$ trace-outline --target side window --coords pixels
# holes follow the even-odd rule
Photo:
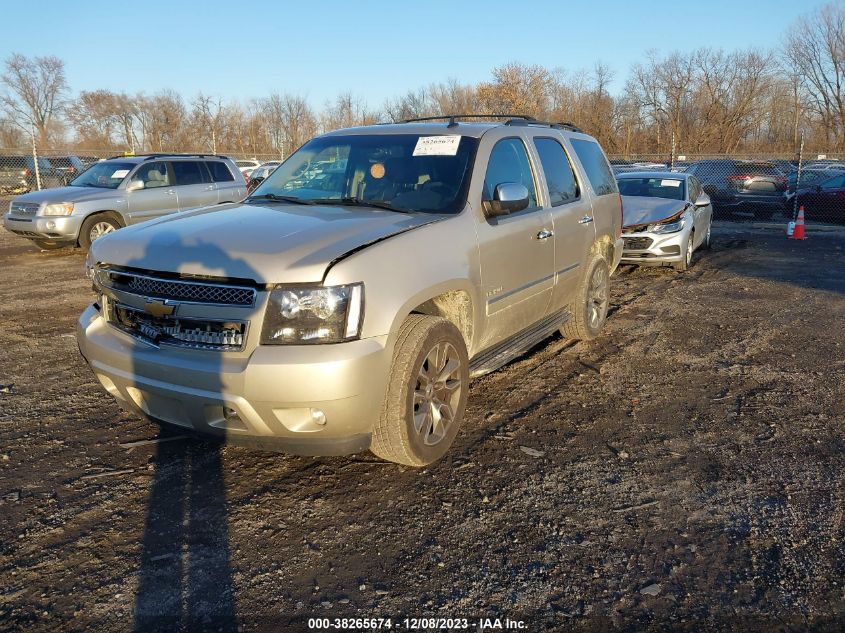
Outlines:
[[[551,138],[535,138],[534,141],[548,186],[551,205],[556,206],[578,199],[580,193],[576,179],[567,155],[559,142]]]
[[[595,193],[599,196],[615,193],[618,191],[613,173],[599,145],[593,141],[572,138],[571,141],[574,149],[584,168],[587,177],[590,182]]]
[[[172,185],[171,184],[166,162],[152,162],[147,164],[142,165],[132,177],[132,180],[141,180],[144,184],[144,189],[147,189]]]
[[[840,176],[829,180],[822,185],[822,189],[828,190],[842,188],[845,184],[845,176]]]
[[[699,183],[697,179],[691,176],[688,180],[690,191],[690,201],[695,202],[701,194],[701,188]]]
[[[484,200],[492,200],[497,186],[503,183],[518,183],[525,186],[529,194],[529,209],[537,207],[536,187],[533,173],[525,146],[519,138],[509,138],[498,141],[492,150],[485,175],[484,190]]]
[[[222,161],[210,161],[206,163],[212,176],[212,180],[216,182],[227,182],[234,181],[234,177],[227,166]]]
[[[200,184],[206,182],[203,165],[200,161],[172,161],[172,167],[174,172],[175,182],[176,185],[185,185]]]

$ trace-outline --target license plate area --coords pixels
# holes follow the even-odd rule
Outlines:
[[[194,318],[186,318],[175,316],[154,316],[142,310],[112,301],[108,301],[106,313],[108,322],[115,327],[144,342],[156,346],[162,345],[194,349],[225,351],[242,351],[246,340],[247,323],[241,321]]]

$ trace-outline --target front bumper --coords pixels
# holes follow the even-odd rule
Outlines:
[[[127,410],[146,418],[235,443],[312,455],[348,454],[369,448],[372,425],[380,414],[392,356],[387,335],[334,345],[286,346],[258,346],[248,356],[212,351],[149,346],[108,324],[92,304],[79,316],[77,335],[80,351],[105,389]],[[318,409],[324,417],[322,425],[314,413]]]
[[[679,232],[668,234],[659,234],[645,231],[641,232],[624,233],[623,238],[625,245],[621,259],[621,263],[642,264],[659,264],[679,262],[683,260],[684,249],[690,230],[686,227]]]
[[[58,242],[76,242],[84,218],[80,216],[59,216],[53,217],[49,216],[15,217],[5,214],[4,219],[4,225],[7,230],[16,234],[33,239],[46,240]]]

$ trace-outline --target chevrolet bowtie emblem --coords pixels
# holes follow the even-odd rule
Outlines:
[[[155,317],[160,318],[165,316],[169,316],[174,314],[176,310],[176,305],[167,305],[164,301],[156,300],[147,301],[144,308],[147,313]]]

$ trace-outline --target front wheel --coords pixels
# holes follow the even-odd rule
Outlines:
[[[454,440],[462,421],[466,404],[469,378],[467,350],[462,335],[452,323],[443,318],[412,313],[401,325],[395,346],[387,391],[380,418],[374,426],[370,450],[379,457],[397,463],[419,467],[432,463],[444,455]]]
[[[694,243],[695,233],[691,231],[683,248],[683,257],[682,261],[674,263],[673,266],[676,270],[683,271],[687,271],[691,266],[694,249]]]
[[[584,275],[576,291],[576,295],[573,301],[572,317],[560,328],[560,332],[566,339],[581,340],[592,340],[599,335],[606,319],[609,303],[609,268],[604,258],[594,253],[588,261]]]
[[[106,214],[100,214],[89,217],[84,221],[80,230],[79,243],[82,248],[87,251],[95,240],[122,227],[119,222],[114,216]]]

